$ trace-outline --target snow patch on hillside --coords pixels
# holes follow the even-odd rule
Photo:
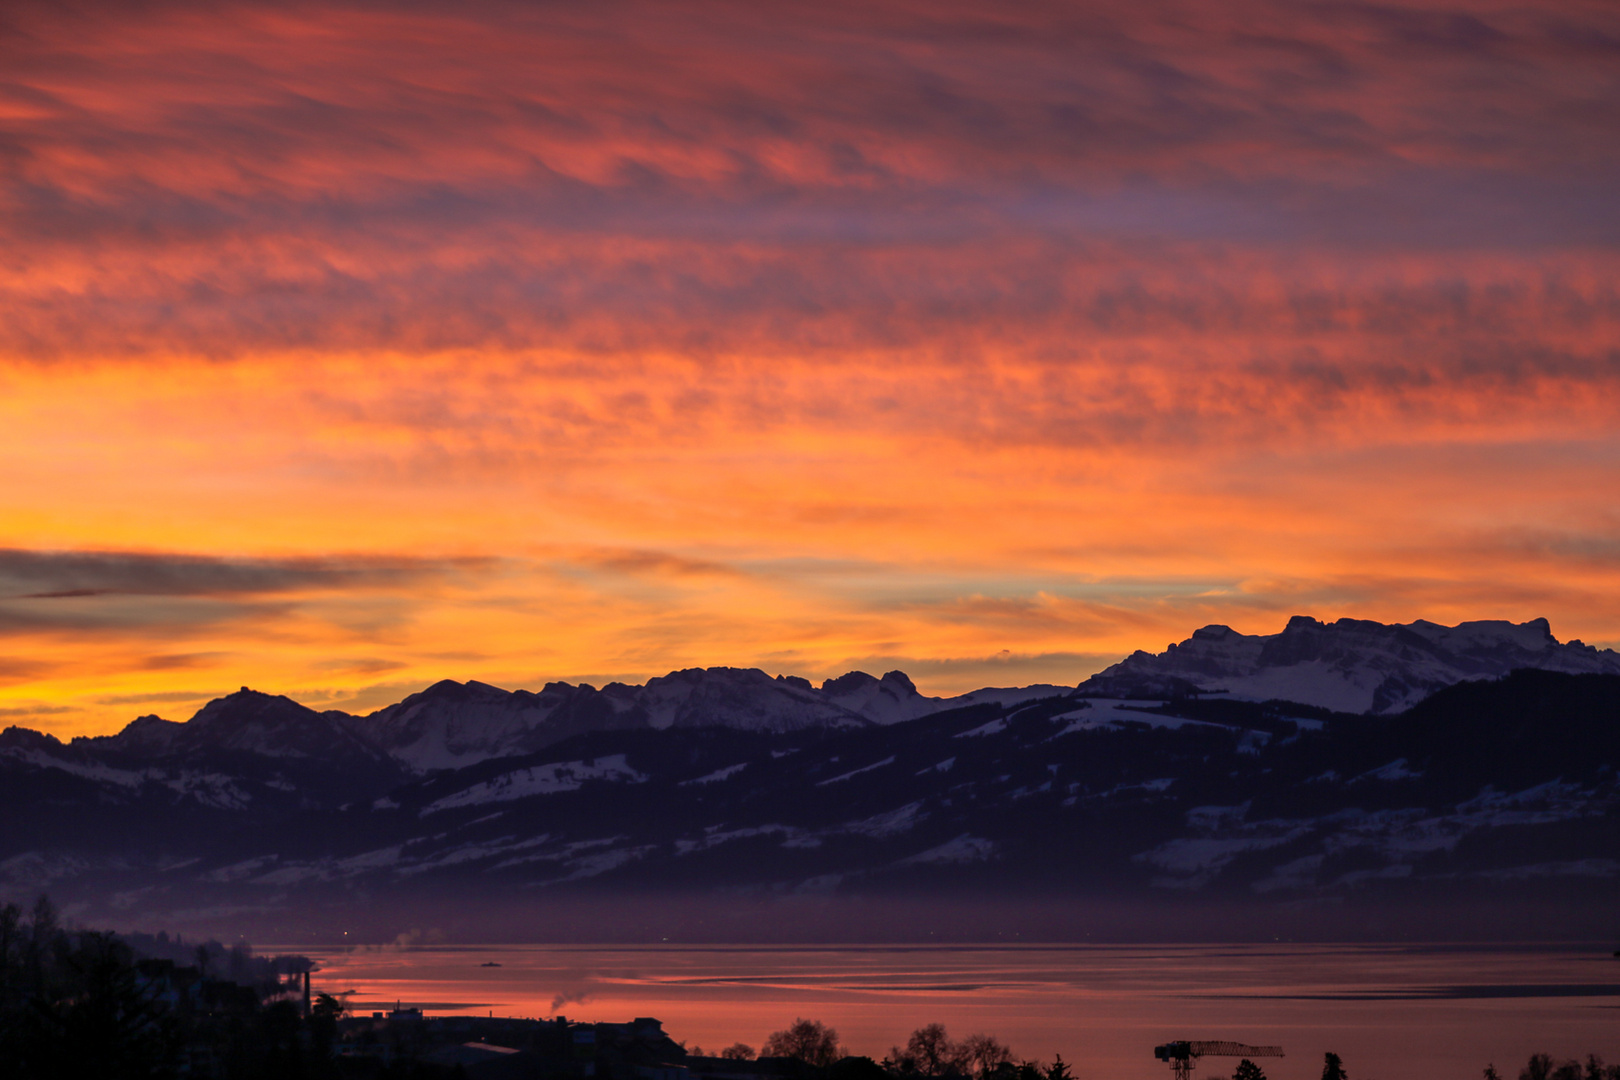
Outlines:
[[[740,772],[748,767],[748,763],[744,762],[719,769],[700,777],[679,782],[678,786],[686,786],[708,784],[722,781]]]
[[[92,762],[76,760],[70,757],[53,755],[34,748],[8,747],[0,751],[0,759],[10,760],[27,767],[57,770],[86,779],[113,784],[128,788],[136,788],[156,775],[150,770],[135,771],[116,768]]]
[[[435,801],[421,810],[422,816],[449,809],[484,803],[513,800],[576,790],[589,781],[640,783],[647,781],[647,776],[629,767],[623,753],[585,761],[573,761],[543,765],[509,772]]]
[[[816,786],[822,787],[848,780],[858,775],[891,765],[896,759],[895,754],[873,764],[858,768],[832,778],[818,782]]]
[[[1371,770],[1356,777],[1348,782],[1352,784],[1368,781],[1392,782],[1401,780],[1421,778],[1422,773],[1411,769],[1404,757],[1377,769]]]
[[[963,864],[986,861],[992,857],[996,849],[994,842],[964,833],[942,844],[901,860],[898,865],[953,864]]]
[[[839,831],[876,838],[881,838],[900,834],[909,831],[927,817],[921,813],[922,801],[915,801],[888,812],[845,824]]]

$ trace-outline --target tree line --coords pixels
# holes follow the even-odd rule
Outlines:
[[[758,1056],[798,1062],[811,1069],[829,1071],[838,1080],[859,1080],[863,1077],[947,1078],[955,1080],[1072,1080],[1071,1069],[1059,1054],[1051,1064],[1022,1059],[994,1036],[976,1032],[960,1041],[951,1040],[943,1024],[931,1023],[913,1031],[904,1047],[893,1047],[882,1061],[849,1055],[836,1030],[823,1022],[799,1018],[787,1028],[769,1035]],[[738,1042],[722,1050],[718,1056],[733,1060],[754,1060],[754,1047]],[[701,1047],[688,1051],[694,1056],[704,1056]]]
[[[1589,1053],[1584,1061],[1569,1059],[1559,1062],[1547,1053],[1533,1053],[1518,1074],[1518,1080],[1620,1080],[1620,1064],[1607,1065],[1599,1055]],[[1503,1080],[1493,1062],[1485,1067],[1482,1074],[1483,1080]]]
[[[227,1077],[231,1080],[317,1080],[338,1076],[332,1053],[343,1003],[323,994],[306,1017],[281,977],[307,960],[257,957],[245,945],[227,949],[213,942],[193,947],[165,937],[142,941],[161,953],[181,950],[194,962],[186,966],[168,958],[138,955],[128,942],[111,932],[63,929],[54,906],[42,896],[27,915],[15,904],[0,905],[0,1080],[158,1080],[185,1075]]]

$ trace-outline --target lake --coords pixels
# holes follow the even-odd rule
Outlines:
[[[1533,1050],[1563,1058],[1594,1052],[1620,1062],[1620,961],[1600,946],[1090,946],[797,947],[495,945],[474,947],[390,947],[326,951],[295,948],[318,959],[317,992],[348,993],[357,1012],[392,1008],[396,1001],[434,1013],[467,1013],[609,1021],[652,1015],[677,1041],[712,1052],[739,1040],[758,1049],[768,1034],[803,1016],[836,1027],[849,1051],[879,1058],[917,1027],[938,1020],[958,1039],[976,1031],[995,1034],[1022,1056],[1047,1060],[1060,1052],[1081,1080],[1123,1077],[1167,1078],[1168,1067],[1152,1059],[1152,1046],[1174,1039],[1223,1039],[1283,1046],[1287,1057],[1260,1061],[1271,1080],[1318,1080],[1325,1050],[1341,1054],[1351,1080],[1476,1079],[1489,1061],[1511,1080]],[[1228,1077],[1237,1060],[1205,1058],[1197,1076]]]

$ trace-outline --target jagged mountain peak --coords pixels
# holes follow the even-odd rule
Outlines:
[[[886,673],[880,678],[875,677],[864,671],[855,670],[838,677],[825,679],[820,689],[824,693],[836,696],[845,695],[881,684],[901,693],[917,694],[916,686],[904,671],[893,670]]]
[[[941,706],[941,699],[922,696],[905,672],[896,670],[885,673],[880,680],[863,671],[854,671],[823,682],[821,693],[831,701],[870,720],[881,723],[889,723],[916,718],[938,710]]]
[[[416,707],[425,704],[460,703],[474,701],[496,702],[507,700],[514,692],[476,680],[458,681],[446,677],[410,695],[401,701],[370,714],[374,716],[383,713]],[[530,697],[525,690],[516,692]]]
[[[430,697],[453,696],[462,694],[476,685],[482,685],[473,680],[462,682],[447,677],[432,684],[415,694],[408,697]]]
[[[1464,680],[1499,677],[1521,667],[1576,673],[1620,673],[1620,655],[1576,642],[1560,644],[1545,617],[1517,624],[1504,620],[1477,620],[1448,627],[1424,620],[1398,625],[1344,617],[1328,623],[1308,615],[1293,615],[1278,634],[1246,635],[1218,623],[1206,626],[1157,655],[1139,651],[1082,684],[1081,691],[1092,696],[1162,698],[1218,692],[1251,699],[1277,698],[1349,712],[1395,713],[1409,707],[1435,691]]]
[[[773,677],[756,668],[715,667],[686,669],[648,680],[639,697],[652,727],[659,728],[674,726],[724,726],[780,731],[816,726],[866,724],[867,719],[829,700],[802,677]]]
[[[15,725],[9,725],[0,731],[0,750],[8,749],[35,750],[54,752],[60,750],[63,745],[57,737],[51,734]]]
[[[170,728],[149,724],[141,729],[126,728],[119,738],[129,734],[128,743],[152,739],[157,732],[169,733],[169,748],[179,751],[202,748],[247,751],[273,757],[327,757],[356,754],[381,760],[386,755],[358,735],[351,727],[352,717],[337,711],[318,712],[283,695],[269,694],[247,688],[205,704],[186,724]],[[134,749],[122,744],[119,749]]]
[[[207,725],[218,722],[239,722],[245,719],[273,716],[284,717],[320,714],[284,695],[274,695],[244,687],[238,691],[210,701],[194,714],[190,722],[194,724]]]
[[[121,760],[161,761],[216,749],[274,757],[360,761],[416,773],[467,766],[493,758],[535,753],[576,734],[626,729],[718,726],[766,733],[893,724],[964,706],[1012,704],[1076,693],[1070,686],[990,687],[952,698],[926,697],[903,671],[891,670],[878,677],[859,669],[823,681],[819,687],[802,677],[750,668],[720,666],[677,670],[638,685],[547,682],[538,692],[445,678],[366,716],[312,709],[288,697],[245,688],[206,704],[185,724],[145,715],[114,736],[73,740],[84,752],[110,752]],[[1517,668],[1620,674],[1620,655],[1576,642],[1558,643],[1547,620],[1481,620],[1446,626],[1425,620],[1397,625],[1344,617],[1330,622],[1299,613],[1273,634],[1245,634],[1225,624],[1208,624],[1157,655],[1140,650],[1081,684],[1086,697],[1169,699],[1218,693],[1255,700],[1280,699],[1349,712],[1395,713],[1458,681],[1502,676]]]
[[[155,714],[148,714],[137,718],[111,739],[116,741],[117,748],[123,751],[147,754],[160,754],[171,750],[184,727],[182,723],[168,720]],[[104,740],[98,739],[85,742],[100,742]]]
[[[574,689],[549,685],[541,696],[524,691],[514,692],[474,680],[463,682],[445,679],[352,723],[363,735],[415,770],[461,767],[497,755],[530,749],[535,731],[544,727],[560,698]]]
[[[881,678],[880,682],[893,685],[907,692],[914,693],[918,692],[913,682],[905,672],[898,670],[893,670],[885,673]]]

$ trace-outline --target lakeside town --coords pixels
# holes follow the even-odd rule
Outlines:
[[[558,1015],[544,1018],[438,1015],[401,1003],[386,1011],[353,1010],[344,997],[313,991],[314,962],[305,956],[258,956],[246,944],[188,943],[179,937],[64,928],[50,900],[41,896],[27,916],[16,904],[0,905],[0,1079],[9,1080],[161,1078],[401,1080],[555,1078],[559,1080],[1041,1080],[1085,1080],[1084,1063],[1027,1060],[989,1033],[954,1039],[938,1022],[919,1027],[880,1060],[847,1052],[836,1030],[814,1019],[797,1018],[756,1047],[738,1042],[712,1052],[680,1041],[654,1017],[636,1017],[614,1022],[584,1021]],[[1209,1056],[1202,1073],[1211,1078],[1231,1064],[1231,1080],[1267,1080],[1261,1059],[1281,1055],[1281,1048],[1176,1042],[1147,1049],[1180,1080],[1190,1080],[1201,1056]],[[1518,1080],[1620,1080],[1620,1064],[1609,1065],[1596,1055],[1562,1061],[1538,1052],[1517,1072]],[[1337,1053],[1324,1055],[1322,1080],[1353,1080]],[[1481,1080],[1506,1080],[1514,1074],[1486,1063]]]

